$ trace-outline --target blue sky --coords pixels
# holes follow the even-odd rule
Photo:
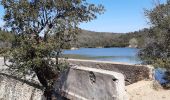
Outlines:
[[[94,31],[105,32],[124,32],[122,33],[136,31],[140,29],[142,29],[149,26],[148,22],[144,14],[144,9],[150,9],[154,7],[154,0],[89,0],[89,1],[97,4],[100,3],[104,5],[106,10],[106,12],[102,15],[98,16],[98,18],[97,19],[92,21],[88,23],[81,24],[81,28]],[[160,0],[161,3],[165,2],[167,0]]]
[[[144,28],[149,27],[146,17],[144,15],[144,9],[150,9],[154,7],[154,0],[87,0],[90,2],[97,4],[103,4],[106,10],[106,11],[103,15],[99,15],[98,18],[90,22],[81,24],[80,27],[87,30],[102,32],[113,32],[122,33],[136,31]],[[2,26],[4,22],[2,21],[2,17],[4,13],[3,7],[1,5],[0,8],[0,26]],[[160,0],[161,2],[162,3],[166,1],[167,0]]]

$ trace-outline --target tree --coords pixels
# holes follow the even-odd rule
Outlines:
[[[13,40],[14,42],[14,35],[9,32],[8,32],[1,30],[0,31],[0,53],[2,57],[4,53],[8,51],[8,50],[11,46]]]
[[[138,46],[138,42],[136,38],[133,38],[129,40],[129,45],[132,47],[137,47]]]
[[[0,32],[0,41],[5,42],[13,43],[11,42],[14,41],[14,35],[9,32],[1,31]]]
[[[146,10],[146,12],[145,12],[148,18],[149,19],[152,26],[150,31],[148,35],[149,38],[144,48],[140,50],[139,55],[143,62],[148,64],[152,64],[157,67],[163,67],[170,71],[170,0],[167,0],[167,3],[165,4],[160,4],[158,5],[154,8],[150,10]],[[168,73],[166,79],[170,79],[170,73],[168,76]]]
[[[78,25],[82,22],[87,22],[92,20],[96,18],[98,14],[102,14],[105,8],[101,5],[96,6],[95,4],[90,4],[85,0],[2,0],[1,3],[4,7],[5,11],[4,20],[6,22],[5,26],[12,31],[15,35],[15,41],[12,46],[11,50],[7,54],[6,59],[10,59],[8,60],[11,64],[6,63],[11,74],[16,75],[21,78],[27,76],[25,75],[37,76],[39,81],[45,89],[44,94],[47,98],[47,100],[51,100],[51,95],[53,84],[62,70],[64,66],[58,60],[61,55],[61,52],[64,44],[66,44],[71,41],[74,41],[79,30]],[[55,60],[50,59],[54,56]]]

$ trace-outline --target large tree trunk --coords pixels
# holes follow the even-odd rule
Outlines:
[[[45,88],[44,95],[45,96],[47,100],[52,100],[52,95],[53,91],[52,93],[53,89],[51,85],[50,87],[51,84],[49,84],[47,79],[46,78],[45,74],[42,72],[41,73],[41,69],[37,70],[36,69],[36,73],[39,81],[43,86]]]
[[[47,87],[44,92],[44,96],[46,97],[46,100],[54,100],[52,96],[53,96],[53,91],[51,87]]]
[[[58,72],[56,72],[50,67],[45,63],[42,63],[41,67],[36,67],[35,72],[37,76],[39,81],[43,86],[45,88],[44,95],[47,99],[48,100],[57,100],[55,99],[51,99],[54,97],[52,97],[54,92],[53,91],[53,85],[56,80],[57,80],[58,76]]]

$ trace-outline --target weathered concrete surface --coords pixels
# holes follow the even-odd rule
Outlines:
[[[30,82],[27,80],[20,79],[14,76],[8,75],[8,71],[4,70],[4,69],[8,68],[4,65],[4,61],[2,57],[0,57],[0,100],[42,100],[44,99],[43,95],[42,86],[41,88],[39,84],[37,84]]]
[[[11,77],[3,75],[0,75],[0,100],[42,100],[43,97],[42,96],[43,92],[41,90],[27,84],[22,82],[21,81]]]
[[[126,80],[125,84],[128,85],[132,84],[139,81],[146,79],[153,79],[154,69],[152,66],[142,65],[135,65],[123,63],[117,63],[105,61],[101,61],[87,60],[72,59],[68,59],[67,62],[73,65],[81,66],[85,66],[93,68],[102,69],[106,70],[113,71],[120,73],[122,73],[125,77],[125,82]]]
[[[153,70],[152,67],[140,65],[133,65],[120,63],[106,62],[101,61],[79,60],[69,59],[68,62],[72,65],[77,65],[75,66],[77,67],[73,66],[71,68],[61,75],[60,80],[57,81],[55,85],[55,89],[64,96],[65,96],[72,100],[128,100],[128,96],[127,98],[125,91],[125,79],[126,81],[126,85],[131,84],[139,81],[145,79],[152,79]],[[36,88],[32,85],[28,84],[14,78],[2,75],[0,75],[0,100],[41,100],[42,98],[42,91]],[[0,69],[4,69],[6,68],[3,64],[3,60],[4,59],[0,58]],[[82,67],[85,66],[87,67]]]
[[[84,67],[80,66],[78,67],[71,67],[61,76],[59,81],[57,82],[55,87],[57,92],[59,90],[62,95],[72,100],[125,100],[129,99],[125,96],[125,87],[124,76],[121,74],[116,72],[99,69]]]

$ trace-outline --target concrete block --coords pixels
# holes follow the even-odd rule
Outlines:
[[[56,82],[55,87],[56,91],[57,91],[65,97],[72,100],[127,100],[127,98],[125,96],[125,85],[124,76],[120,73],[99,69],[92,68],[80,66],[73,66],[75,67],[71,67],[61,75],[60,79]]]
[[[73,59],[69,59],[66,61],[72,65],[83,66],[87,66],[87,67],[100,69],[112,71],[116,72],[121,73],[125,76],[125,85],[129,85],[145,79],[147,79],[152,80],[154,76],[154,68],[150,65],[136,65],[123,63],[119,63],[107,61],[103,61],[87,60]]]

